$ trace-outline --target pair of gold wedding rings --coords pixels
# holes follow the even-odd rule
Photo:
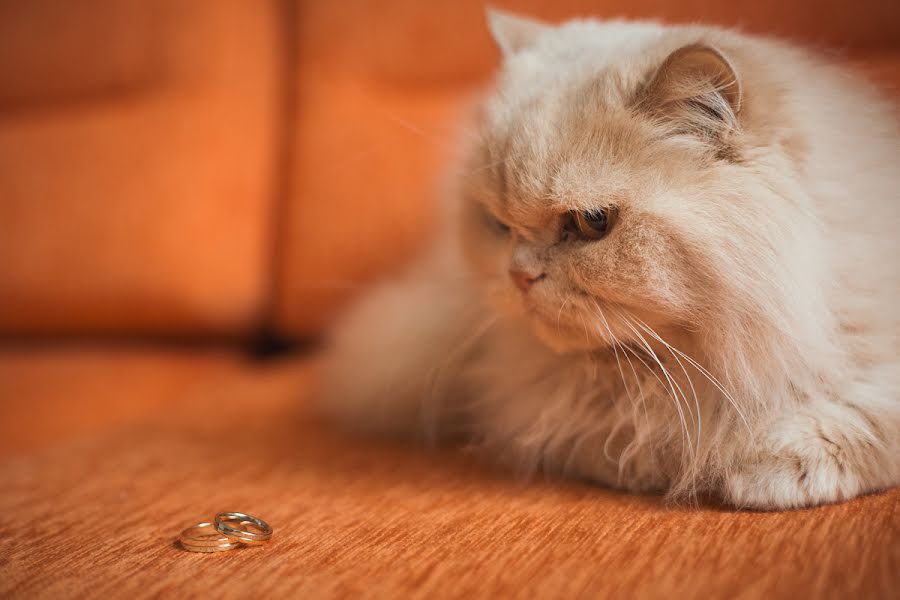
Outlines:
[[[268,523],[256,517],[240,512],[223,512],[217,514],[212,522],[204,522],[187,528],[180,534],[179,539],[182,548],[191,552],[213,553],[227,551],[243,546],[263,545],[271,540],[273,529]]]

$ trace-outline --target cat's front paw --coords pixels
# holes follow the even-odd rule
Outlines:
[[[856,496],[864,490],[859,481],[853,474],[848,474],[845,467],[837,460],[823,457],[819,451],[760,457],[757,461],[742,466],[725,478],[725,497],[734,506],[764,510],[789,509],[840,501]]]
[[[761,443],[753,444],[756,450],[746,454],[724,477],[724,497],[735,506],[766,510],[789,509],[841,501],[883,487],[891,471],[895,468],[890,457],[885,455],[884,441],[879,439],[879,434],[854,419],[849,422],[835,421],[830,423],[819,420],[797,418],[781,423],[763,437]]]

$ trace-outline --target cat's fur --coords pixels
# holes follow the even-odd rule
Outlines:
[[[355,425],[379,431],[466,435],[501,460],[526,469],[543,468],[631,490],[665,490],[675,497],[711,492],[736,505],[775,510],[841,500],[900,483],[900,169],[900,136],[892,108],[867,83],[801,50],[773,41],[708,27],[669,27],[650,23],[575,21],[555,27],[496,12],[489,21],[505,59],[496,90],[486,101],[445,223],[430,253],[400,279],[377,288],[354,309],[338,330],[327,407]],[[614,206],[619,214],[605,239],[568,239],[561,230],[568,211]],[[523,293],[507,274],[510,269],[540,277]]]

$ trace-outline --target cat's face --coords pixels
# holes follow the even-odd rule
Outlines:
[[[516,47],[548,33],[536,25],[519,22],[520,27],[535,27],[530,33],[493,31],[507,56],[498,91],[486,104],[480,122],[480,135],[464,174],[462,232],[468,262],[492,304],[504,314],[522,319],[549,346],[559,351],[605,347],[615,339],[626,342],[648,335],[640,323],[659,329],[688,326],[702,316],[720,278],[709,249],[729,234],[716,225],[729,218],[720,208],[734,172],[728,144],[740,108],[741,92],[729,63],[711,47],[691,47],[651,64],[632,65],[624,70],[611,59],[592,68],[565,66],[565,43]]]

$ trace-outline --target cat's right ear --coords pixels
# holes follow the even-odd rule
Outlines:
[[[537,20],[488,7],[486,11],[488,26],[493,38],[505,59],[533,45],[538,37],[543,33],[551,29],[550,26]]]
[[[657,70],[639,96],[639,105],[658,115],[679,123],[688,129],[694,129],[710,134],[737,129],[744,99],[742,81],[731,61],[719,50],[709,45],[699,43],[685,46],[671,53]]]

